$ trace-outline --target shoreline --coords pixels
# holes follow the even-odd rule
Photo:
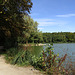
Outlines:
[[[40,44],[36,44],[36,46],[43,46],[47,44],[38,43]]]
[[[22,44],[18,46],[43,46],[47,44],[38,43],[40,44]]]

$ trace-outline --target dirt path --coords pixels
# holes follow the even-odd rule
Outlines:
[[[0,75],[44,75],[39,73],[41,72],[38,72],[40,71],[33,69],[35,68],[29,67],[19,67],[15,66],[5,63],[4,56],[0,56]]]

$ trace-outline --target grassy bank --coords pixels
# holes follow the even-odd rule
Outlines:
[[[35,54],[33,54],[30,46],[26,46],[23,48],[12,48],[7,50],[6,59],[6,60],[12,64],[16,64],[22,66],[26,66],[31,65],[35,67],[35,68],[43,71],[47,74],[51,75],[58,74],[65,75],[70,74],[74,71],[73,70],[70,66],[69,71],[66,69],[64,69],[66,68],[62,66],[62,63],[65,61],[67,54],[64,55],[64,57],[60,58],[58,53],[57,56],[55,53],[54,55],[53,48],[50,44],[50,46],[47,46],[43,51],[42,49],[39,55],[40,56],[36,56]]]

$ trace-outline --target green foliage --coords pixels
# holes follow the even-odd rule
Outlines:
[[[25,42],[34,43],[38,43],[43,41],[43,39],[42,32],[39,32],[38,27],[37,29],[38,23],[37,22],[32,19],[32,18],[28,16],[24,16],[25,25],[24,23],[23,27],[23,31],[20,37],[18,37],[18,43],[27,43]]]
[[[6,59],[8,61],[13,64],[24,65],[29,65],[30,63],[31,55],[29,50],[25,50],[16,48],[11,48],[7,50]]]
[[[28,12],[29,14],[32,6],[32,4],[31,0],[0,0],[0,40],[2,43],[1,44],[5,43],[7,38],[9,42],[9,38],[12,42],[14,39],[14,42],[12,43],[13,42],[10,43],[11,45],[9,48],[12,46],[12,48],[14,44],[15,45],[16,40],[17,42],[17,37],[18,37],[22,34],[23,30],[23,27],[25,23],[23,16],[24,18],[24,15],[28,15]]]
[[[11,49],[7,49],[6,52],[6,56],[5,57],[7,61],[11,63],[15,56],[18,52],[19,51],[18,48],[9,48]]]
[[[31,18],[28,14],[29,14],[33,4],[31,1],[32,0],[1,0],[0,3],[0,44],[5,46],[6,48],[10,48],[16,46],[17,46],[18,43],[23,43],[28,42],[32,43],[33,42],[38,43],[36,42],[41,42],[43,41],[42,37],[42,33],[37,29],[38,23]]]
[[[65,59],[66,58],[66,55],[62,59],[58,57],[59,56],[59,54],[54,54],[53,50],[54,50],[53,47],[50,45],[45,48],[44,50],[41,52],[40,57],[36,57],[34,56],[32,57],[32,63],[31,63],[35,68],[38,68],[42,70],[43,70],[48,73],[47,74],[52,74],[53,75],[55,72],[56,74],[63,74],[63,71],[61,69],[63,68],[61,68],[61,64],[62,64],[62,62],[64,62]],[[61,68],[60,70],[59,68]]]
[[[19,51],[17,55],[15,57],[12,63],[14,64],[23,65],[29,65],[30,64],[29,60],[30,62],[31,56],[31,55],[29,51],[27,50],[24,51],[24,50],[20,51]]]
[[[75,33],[67,32],[60,32],[56,33],[43,33],[43,41],[46,43],[51,43],[51,42],[55,43],[59,42],[57,43],[62,43],[71,42],[75,42]]]
[[[17,54],[18,50],[17,48],[12,48],[5,50],[7,51],[7,55],[11,57],[15,56]]]

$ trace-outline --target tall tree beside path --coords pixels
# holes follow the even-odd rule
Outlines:
[[[28,15],[29,14],[33,4],[31,1],[32,0],[0,0],[0,43],[1,41],[4,45],[4,41],[6,45],[7,44],[8,45],[9,43],[10,47],[14,45],[15,45],[16,39],[16,38],[22,34],[24,23],[25,23],[23,17],[25,16],[23,15]]]

